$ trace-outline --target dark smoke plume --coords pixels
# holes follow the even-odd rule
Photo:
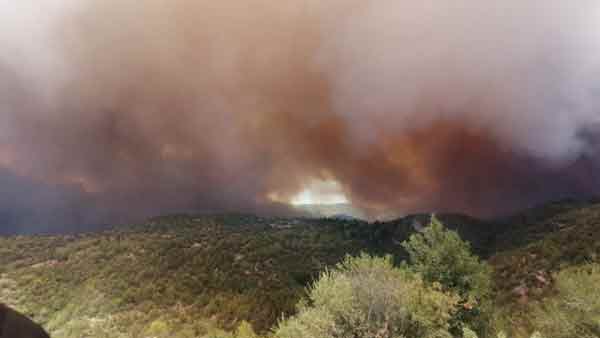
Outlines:
[[[591,196],[600,193],[600,115],[597,102],[600,89],[600,5],[595,1],[532,0],[486,1],[464,0],[445,2],[430,0],[335,1],[295,0],[274,1],[156,0],[46,0],[33,2],[0,0],[0,219],[4,232],[45,230],[114,222],[169,212],[230,210],[272,213],[290,213],[284,203],[316,179],[338,182],[352,203],[375,216],[437,210],[461,211],[481,216],[498,215],[550,199]]]

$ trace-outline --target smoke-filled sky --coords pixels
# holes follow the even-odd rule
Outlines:
[[[389,0],[368,1],[346,0],[218,0],[0,0],[0,232],[39,231],[112,222],[170,212],[230,210],[287,213],[284,203],[295,200],[320,181],[343,191],[345,198],[373,215],[441,210],[461,211],[480,216],[498,215],[547,200],[568,197],[584,197],[600,193],[600,60],[600,3],[595,0],[528,0],[485,1]]]

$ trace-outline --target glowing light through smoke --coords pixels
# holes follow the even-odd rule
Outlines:
[[[336,182],[331,180],[327,181],[315,180],[311,184],[298,194],[291,199],[291,204],[295,205],[326,204],[344,204],[349,202],[343,191],[341,186]]]
[[[248,4],[238,1],[138,0],[52,0],[28,1],[0,0],[0,182],[4,193],[0,201],[3,228],[27,227],[31,224],[65,225],[106,224],[155,215],[192,211],[239,211],[262,214],[297,214],[288,204],[325,204],[351,202],[353,206],[373,216],[438,211],[466,212],[475,216],[497,216],[546,200],[600,195],[600,143],[599,100],[600,48],[598,0],[579,0],[576,6],[563,0],[452,1],[420,0],[343,1],[261,0]]]

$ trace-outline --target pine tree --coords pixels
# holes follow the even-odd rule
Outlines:
[[[491,294],[491,267],[482,261],[475,255],[471,253],[470,244],[460,238],[457,232],[446,229],[442,223],[433,215],[430,224],[420,233],[413,234],[403,245],[409,255],[410,269],[420,275],[427,282],[431,284],[438,283],[442,285],[443,290],[453,292],[461,296],[458,310],[452,321],[452,333],[461,337],[465,324],[482,334],[487,326],[487,315]]]

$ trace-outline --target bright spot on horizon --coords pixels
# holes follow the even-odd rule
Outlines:
[[[290,203],[297,206],[302,205],[319,204],[323,205],[340,204],[345,204],[349,202],[340,185],[336,182],[331,180],[325,181],[319,180],[315,180],[302,191],[300,193],[293,197]]]

